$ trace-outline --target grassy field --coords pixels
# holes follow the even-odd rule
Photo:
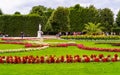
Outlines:
[[[117,62],[113,63],[79,63],[63,64],[65,63],[57,64],[0,64],[0,75],[111,75],[115,74],[113,75],[118,75],[120,74],[120,70],[118,69],[120,69],[119,64],[120,66],[120,62]]]
[[[116,53],[120,55],[120,53],[116,52],[108,52],[94,51],[90,51],[79,49],[76,47],[64,47],[66,48],[62,47],[64,48],[60,47],[61,48],[57,47],[52,48],[54,47],[50,48],[49,48],[37,51],[21,52],[15,53],[6,53],[0,54],[2,56],[3,55],[5,55],[9,56],[10,55],[15,56],[15,55],[19,56],[32,55],[36,56],[36,55],[40,56],[44,55],[42,56],[49,55],[54,55],[58,56],[70,54],[71,55],[81,55],[85,54],[89,55],[94,54],[102,54],[106,55],[111,54],[112,55],[116,54]]]
[[[114,75],[112,74],[119,75],[120,73],[120,62],[109,62],[105,63],[99,62],[100,63],[91,62],[89,63],[68,63],[70,64],[66,63],[52,64],[0,64],[0,75]],[[35,55],[33,56],[37,55],[41,56],[42,55],[54,55],[59,56],[69,54],[74,55],[78,54],[81,55],[85,54],[89,55],[94,54],[102,54],[106,55],[110,54],[112,55],[116,54],[116,52],[106,52],[92,51],[88,51],[79,49],[76,47],[59,48],[55,47],[56,48],[48,48],[43,50],[37,51],[24,52],[14,53],[6,53],[0,54],[0,56],[5,55],[10,55],[15,56],[15,55],[19,56],[30,55]],[[87,46],[95,47],[110,48],[116,48],[116,47],[117,46],[112,46],[108,44],[99,44],[101,45],[97,44],[98,45],[94,44],[94,41],[78,41],[72,40],[72,42],[81,43]],[[71,40],[67,41],[69,40],[46,40],[43,42],[47,42],[51,43],[50,42],[54,43],[59,42],[70,42]],[[117,53],[118,54],[120,55],[120,53]],[[12,48],[12,46],[9,47]],[[118,48],[120,48],[120,47],[117,47]]]
[[[10,50],[15,49],[24,48],[24,45],[20,45],[10,44],[0,44],[0,50],[7,50],[5,49],[9,50],[12,49]]]

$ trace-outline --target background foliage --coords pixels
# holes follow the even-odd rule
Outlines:
[[[87,6],[89,7],[84,7],[79,4],[77,4],[75,5],[67,8],[63,7],[59,7],[56,9],[48,8],[41,5],[35,6],[33,6],[29,13],[30,14],[23,15],[19,12],[16,11],[13,15],[7,15],[2,12],[2,10],[0,10],[0,32],[7,34],[10,36],[19,36],[19,34],[22,30],[26,35],[27,36],[36,36],[37,34],[39,22],[42,26],[42,30],[45,34],[49,32],[57,33],[61,31],[62,32],[82,32],[84,30],[85,26],[85,24],[88,24],[90,22],[95,24],[100,23],[102,27],[104,27],[103,33],[104,32],[111,32],[112,30],[113,29],[120,26],[120,18],[119,20],[120,13],[118,12],[115,22],[114,19],[114,15],[112,10],[108,8],[98,9],[93,5]]]
[[[45,24],[44,21],[44,17],[43,17],[36,15],[4,15],[0,16],[0,31],[4,34],[8,34],[10,36],[20,36],[20,32],[24,32],[25,36],[35,36],[38,34],[36,32],[38,31],[38,27],[39,23],[43,25]]]

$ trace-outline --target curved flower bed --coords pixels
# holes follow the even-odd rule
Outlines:
[[[76,46],[81,49],[85,50],[89,50],[100,51],[113,52],[120,52],[120,49],[118,48],[104,48],[90,47],[85,46],[82,44],[70,43],[66,43],[52,44],[33,44],[29,43],[15,42],[0,42],[0,43],[5,44],[16,44],[25,45],[25,48],[29,48],[30,50],[31,52],[31,50],[36,48],[37,50],[37,47],[42,47],[46,46],[49,47],[47,46],[52,47],[65,47],[72,46]],[[0,53],[7,52],[11,52],[9,51],[13,52],[15,51],[16,53],[16,51],[19,50],[18,51],[18,52],[26,50],[25,51],[28,49],[19,49],[16,50],[6,50],[8,51],[2,50],[1,49]]]
[[[53,47],[65,47],[72,46],[76,46],[81,49],[85,50],[89,50],[92,51],[92,50],[96,51],[100,51],[113,52],[120,52],[120,49],[118,48],[103,48],[91,47],[84,46],[83,44],[78,44],[72,43],[68,44],[70,43],[66,44],[68,43],[65,43],[61,44],[52,44],[48,46]]]
[[[91,47],[84,46],[83,44],[78,44],[77,47],[81,49],[88,50],[103,51],[110,52],[120,52],[120,49],[116,48],[103,48]]]
[[[15,64],[19,64],[24,63],[22,64],[33,63],[70,63],[85,62],[113,62],[120,61],[119,57],[116,53],[115,55],[111,57],[111,55],[104,56],[103,54],[99,54],[98,56],[93,54],[94,55],[88,56],[89,55],[84,55],[81,57],[78,55],[73,55],[75,56],[69,55],[57,57],[55,55],[53,56],[54,55],[46,56],[31,56],[33,55],[27,56],[21,56],[23,57],[17,56],[0,56],[0,63],[6,63]]]
[[[15,44],[24,45],[26,47],[22,49],[12,49],[4,50],[0,50],[0,53],[5,53],[16,52],[20,52],[31,51],[44,49],[50,47],[48,45],[38,44],[27,43],[21,42],[0,42],[0,44]]]

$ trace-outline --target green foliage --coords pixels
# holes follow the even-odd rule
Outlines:
[[[22,14],[21,13],[17,11],[13,14],[18,15]]]
[[[3,15],[3,13],[1,9],[0,10],[0,15]]]
[[[32,32],[28,32],[33,29],[30,29],[29,30],[28,24],[32,26],[32,24],[34,25],[40,23],[42,24],[42,31],[47,32],[55,32],[53,33],[60,32],[79,32],[83,31],[84,28],[86,23],[91,22],[97,24],[97,23],[101,23],[101,24],[104,28],[103,32],[110,32],[112,29],[113,28],[120,25],[119,22],[119,12],[116,19],[116,24],[113,24],[114,20],[113,16],[114,16],[113,12],[108,8],[101,9],[97,9],[92,5],[91,5],[88,7],[83,7],[78,4],[75,5],[75,6],[67,8],[61,7],[59,7],[56,9],[47,8],[41,5],[35,6],[31,9],[30,13],[27,18],[22,16],[22,18],[20,18],[20,12],[15,12],[13,16],[12,14],[11,17],[11,18],[5,15],[1,16],[0,17],[0,32],[3,32],[10,35],[11,36],[18,36],[18,32],[22,31],[24,30],[26,34],[30,35],[31,36],[36,36],[35,30],[36,32],[38,28],[36,26],[34,31]],[[33,14],[31,15],[37,15],[37,21],[35,17],[32,19],[29,15]],[[18,30],[17,31],[16,26],[18,26],[20,30]],[[0,15],[2,15],[3,14],[1,10],[0,11]],[[14,15],[17,16],[18,17],[13,17]],[[11,30],[11,31],[9,30],[10,28]],[[10,20],[13,19],[15,20]],[[25,25],[25,30],[24,28]],[[38,21],[39,19],[39,23]],[[41,18],[38,18],[39,17]],[[18,24],[20,25],[17,25]],[[34,29],[34,26],[33,27]]]
[[[116,22],[117,26],[119,26],[120,28],[120,10],[119,10],[117,15]]]
[[[89,22],[98,23],[98,19],[97,21],[98,15],[98,10],[92,5],[88,7],[85,8],[81,6],[78,4],[77,4],[73,7],[71,7],[69,8],[70,12],[70,17],[69,15],[70,19],[71,30],[72,32],[76,31],[77,32],[82,31],[85,25],[83,25]]]
[[[104,31],[110,32],[112,28],[113,26],[114,28],[113,24],[114,20],[114,15],[112,11],[110,10],[112,9],[107,8],[103,8],[105,9],[99,10],[100,15],[99,13],[99,16],[101,25],[105,28]]]
[[[76,6],[68,10],[70,10],[70,16],[69,14],[70,22],[70,26],[71,30],[69,31],[81,31],[83,29],[84,25],[82,17],[83,16],[82,12],[84,11],[84,8],[79,6],[80,5],[76,5]]]
[[[45,24],[44,19],[44,17],[40,17],[39,15],[2,15],[4,16],[0,16],[0,23],[1,27],[0,25],[0,31],[5,34],[8,34],[10,36],[20,36],[20,33],[21,31],[24,32],[25,36],[36,36],[37,34],[38,29],[38,25],[41,24],[43,28]]]
[[[69,22],[70,24],[69,16],[69,10],[66,8],[62,7],[58,7],[52,14],[49,19],[47,23],[47,25],[46,29],[50,29],[50,26],[54,32],[62,32],[69,31],[70,27],[70,26]]]
[[[30,14],[37,14],[41,16],[45,15],[44,12],[45,10],[46,12],[46,7],[45,7],[41,5],[37,6],[32,7],[32,11],[31,9]]]
[[[114,32],[119,35],[120,33],[120,27],[116,27],[118,28],[114,28],[113,27],[112,32]]]
[[[39,5],[37,6],[32,7],[32,11],[31,9],[30,14],[36,14],[40,16],[44,17],[42,21],[44,22],[44,24],[42,28],[44,32],[46,32],[50,30],[46,27],[48,27],[47,22],[49,23],[48,20],[54,10],[54,9],[43,7],[45,6]]]
[[[103,27],[99,26],[102,24],[99,23],[95,24],[90,22],[87,24],[85,24],[85,28],[84,28],[83,32],[85,32],[90,35],[94,35],[102,33],[102,31]]]

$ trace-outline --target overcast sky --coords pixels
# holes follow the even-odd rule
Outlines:
[[[16,11],[22,12],[20,13],[23,14],[28,14],[31,9],[33,6],[42,5],[46,7],[57,8],[59,6],[66,6],[64,7],[74,6],[76,4],[80,4],[80,5],[85,7],[91,5],[93,5],[98,8],[109,8],[114,12],[115,16],[120,8],[120,0],[0,0],[0,8],[3,12],[5,14],[12,14]]]

